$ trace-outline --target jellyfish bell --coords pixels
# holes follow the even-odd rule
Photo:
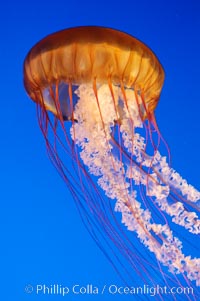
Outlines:
[[[44,92],[46,87],[48,89],[50,84],[63,86],[63,83],[74,85],[97,82],[101,84],[110,82],[114,85],[122,85],[127,88],[134,88],[144,94],[144,98],[149,112],[153,112],[157,104],[164,78],[164,72],[154,53],[143,44],[134,38],[122,32],[111,29],[91,26],[92,27],[81,27],[64,30],[48,36],[33,47],[27,56],[24,65],[24,81],[25,87],[30,97],[38,103],[38,93]],[[51,110],[56,113],[55,108],[50,106],[48,102],[44,97],[41,101],[45,103],[47,109]]]
[[[43,133],[50,157],[72,193],[82,217],[84,223],[99,246],[123,278],[126,272],[136,281],[134,271],[139,275],[144,283],[156,284],[154,277],[157,274],[161,282],[169,288],[175,285],[182,287],[187,284],[200,285],[200,259],[190,254],[184,248],[183,244],[193,246],[193,236],[198,241],[200,232],[199,209],[200,193],[176,172],[169,164],[169,149],[159,130],[154,113],[159,99],[164,79],[163,68],[153,52],[141,42],[129,35],[113,29],[92,26],[67,29],[48,36],[35,45],[28,54],[24,63],[24,86],[31,99],[36,102],[39,125]],[[123,226],[119,224],[119,219],[113,214],[120,211]],[[160,153],[161,144],[167,148],[164,156]],[[191,296],[187,294],[187,300],[195,300],[197,292]],[[163,300],[162,294],[158,292],[157,299]],[[122,262],[121,255],[126,259],[126,265]],[[142,245],[148,252],[141,252]],[[179,300],[177,296],[173,295],[173,300]],[[72,160],[69,168],[69,156]],[[184,235],[190,235],[185,240]],[[132,234],[127,236],[126,231]]]

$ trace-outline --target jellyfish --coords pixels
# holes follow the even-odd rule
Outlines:
[[[36,44],[28,53],[24,62],[24,86],[29,97],[36,103],[38,122],[44,138],[50,159],[71,192],[83,222],[91,235],[122,279],[127,282],[127,278],[131,278],[131,283],[137,283],[138,277],[145,284],[156,285],[156,278],[169,289],[177,285],[182,288],[186,285],[194,288],[195,293],[187,293],[183,296],[188,300],[197,300],[200,281],[200,260],[198,256],[198,246],[200,229],[199,210],[200,192],[187,182],[171,165],[170,150],[157,124],[155,114],[164,80],[164,71],[155,54],[144,44],[132,36],[120,31],[108,28],[93,26],[84,26],[64,30],[51,34]],[[170,300],[184,300],[180,295],[170,294]],[[161,300],[169,300],[160,291],[155,298]]]

